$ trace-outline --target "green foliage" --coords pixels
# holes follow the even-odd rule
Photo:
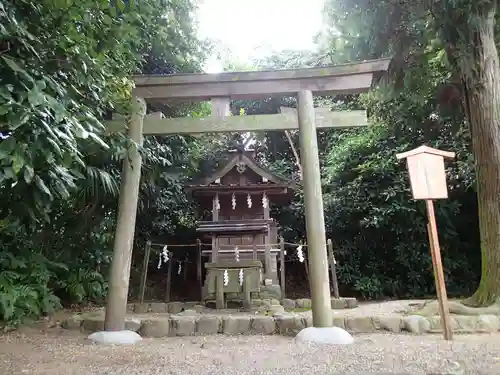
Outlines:
[[[374,124],[368,129],[338,132],[330,135],[330,148],[327,156],[325,206],[328,231],[338,244],[340,278],[360,294],[368,297],[393,296],[410,296],[435,294],[426,226],[426,212],[421,202],[412,201],[405,165],[394,158],[396,154],[424,144],[456,152],[457,158],[447,169],[451,198],[437,203],[437,217],[447,285],[450,294],[463,295],[473,291],[479,281],[480,265],[475,180],[470,136],[459,100],[443,97],[443,92],[454,73],[448,63],[445,46],[437,36],[432,20],[420,2],[407,3],[332,0],[327,2],[326,13],[336,31],[319,36],[323,44],[329,50],[334,62],[347,62],[390,55],[394,58],[389,77],[378,89],[360,98],[359,103],[367,108]]]
[[[187,0],[151,0],[132,2],[129,7],[123,2],[95,1],[51,0],[39,2],[21,0],[1,2],[0,7],[0,196],[0,223],[1,294],[0,318],[11,326],[49,312],[60,305],[103,301],[107,290],[106,278],[111,257],[122,160],[129,141],[121,135],[104,136],[102,122],[110,111],[126,113],[130,99],[132,84],[129,77],[137,72],[152,73],[168,73],[200,70],[207,44],[197,39],[193,20],[194,2]],[[193,141],[178,137],[153,137],[147,139],[143,150],[143,181],[140,200],[141,215],[149,215],[153,220],[139,220],[138,227],[144,234],[172,232],[177,220],[174,215],[181,213],[189,217],[183,208],[187,200],[182,190],[186,169],[191,172],[195,167],[187,157]],[[192,110],[195,116],[207,111],[203,106],[156,107],[167,115],[182,115]]]
[[[329,179],[325,196],[325,206],[328,231],[338,244],[339,274],[342,281],[353,286],[354,290],[366,297],[398,296],[403,297],[430,295],[433,291],[433,277],[427,237],[425,208],[421,202],[412,201],[405,164],[397,161],[395,154],[419,145],[419,141],[410,133],[394,136],[395,129],[393,125],[376,124],[368,131],[333,138],[336,145],[329,154],[327,173]],[[452,189],[450,200],[438,202],[437,213],[448,288],[451,294],[463,294],[471,291],[477,281],[478,256],[466,248],[472,250],[478,234],[473,231],[460,236],[471,224],[470,216],[474,214],[473,194],[466,184],[471,175],[470,163],[462,160],[467,167],[454,166],[447,171]],[[427,144],[453,150],[457,144],[466,149],[458,153],[459,158],[467,158],[467,134],[457,134],[443,129],[435,139],[425,139]],[[462,143],[457,141],[456,137],[461,137]]]
[[[23,234],[18,231],[10,234],[13,238],[10,246],[18,245],[24,251],[15,255],[5,250],[5,248],[0,249],[0,320],[6,322],[6,328],[14,326],[28,319],[32,319],[44,314],[49,313],[60,306],[60,300],[49,286],[58,270],[67,270],[66,265],[51,262],[38,251],[32,251],[23,247],[30,244],[26,241],[14,239],[15,237]]]
[[[318,138],[322,175],[327,236],[335,240],[339,279],[345,295],[354,294],[367,298],[428,296],[434,294],[434,283],[427,235],[425,206],[412,200],[405,164],[396,159],[395,154],[425,144],[456,152],[457,158],[448,168],[450,199],[438,202],[436,208],[448,290],[451,295],[464,295],[473,291],[479,281],[480,265],[474,168],[469,134],[460,103],[443,101],[441,93],[453,74],[450,70],[442,44],[430,26],[417,22],[409,24],[408,18],[400,20],[402,30],[396,39],[381,37],[390,31],[383,28],[395,15],[388,11],[389,3],[356,2],[339,0],[329,2],[327,9],[332,23],[329,32],[318,37],[326,50],[312,58],[310,53],[284,53],[260,62],[266,68],[286,68],[324,64],[325,55],[334,63],[349,62],[395,54],[395,62],[389,78],[376,90],[367,95],[329,98],[318,101],[316,105],[327,105],[336,110],[367,108],[372,124],[368,129],[321,131]],[[284,133],[270,132],[265,135],[264,149],[271,168],[289,177],[296,173],[295,159]],[[299,192],[288,207],[275,207],[273,215],[280,223],[282,233],[291,243],[305,239],[303,194]],[[273,98],[262,102],[238,103],[252,113],[275,113],[280,105],[294,105],[293,98],[287,102]],[[295,133],[292,140],[298,148],[298,138]],[[373,4],[369,9],[365,3]]]
[[[60,281],[59,285],[66,291],[69,296],[69,300],[75,303],[81,303],[87,300],[102,302],[106,294],[107,288],[103,275],[99,272],[88,269],[78,268],[80,269],[74,269],[66,275],[61,275]]]
[[[102,121],[110,111],[127,113],[132,84],[129,77],[136,72],[156,74],[199,71],[209,43],[198,40],[192,15],[196,5],[190,0],[144,0],[129,7],[111,6],[108,0],[91,1],[51,0],[40,2],[21,0],[0,3],[0,235],[0,318],[10,326],[47,314],[62,305],[104,301],[107,290],[106,280],[112,253],[121,165],[129,141],[121,135],[103,136]],[[320,54],[307,51],[283,51],[249,64],[228,64],[228,68],[249,70],[314,66],[392,55],[396,60],[390,77],[380,89],[363,96],[341,96],[316,99],[316,104],[339,110],[367,108],[374,125],[362,130],[331,130],[319,132],[318,139],[324,187],[324,203],[328,237],[335,239],[339,277],[344,293],[373,298],[388,296],[423,296],[433,293],[433,280],[427,242],[425,211],[421,204],[411,200],[405,166],[395,159],[395,154],[424,143],[457,152],[457,161],[449,165],[450,199],[436,206],[449,293],[462,295],[469,292],[478,278],[479,262],[474,177],[469,135],[460,103],[441,100],[440,90],[454,77],[444,41],[451,40],[437,35],[438,27],[425,9],[388,2],[329,0],[326,5],[330,23],[318,40],[324,50]],[[142,245],[147,238],[163,242],[193,242],[198,215],[184,189],[185,183],[212,172],[221,163],[225,152],[241,141],[241,134],[206,134],[200,137],[147,137],[142,149],[143,163],[132,278],[142,261]],[[271,169],[285,176],[297,176],[298,168],[288,140],[281,131],[254,135],[263,160]],[[305,239],[303,194],[300,190],[288,206],[272,208],[286,239],[294,243]],[[260,101],[234,101],[232,115],[277,113],[280,106],[295,106],[295,98],[270,98]],[[162,111],[166,116],[207,116],[211,109],[204,103],[197,105],[150,105],[150,111]],[[293,143],[298,149],[298,134],[291,134]]]
[[[2,54],[1,76],[2,92],[0,101],[2,132],[7,137],[0,146],[2,194],[9,197],[12,205],[2,211],[2,218],[27,213],[27,220],[48,219],[48,211],[54,199],[67,199],[79,178],[74,167],[85,164],[78,145],[94,141],[106,148],[98,133],[103,129],[99,119],[105,110],[111,106],[116,92],[110,92],[107,83],[116,77],[118,81],[132,71],[138,60],[130,52],[134,39],[118,44],[119,35],[133,30],[133,24],[139,21],[135,16],[123,23],[113,18],[108,1],[79,3],[54,1],[35,3],[27,1],[6,2],[0,12],[3,26],[0,40],[10,48]]]

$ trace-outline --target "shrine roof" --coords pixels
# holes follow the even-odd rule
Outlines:
[[[238,188],[257,189],[263,188],[282,187],[296,189],[297,184],[294,180],[286,178],[275,173],[258,163],[255,158],[248,155],[254,151],[250,150],[245,151],[237,150],[229,160],[209,176],[200,179],[186,186],[191,190],[196,190],[196,188],[200,188],[204,189],[212,187],[226,188],[232,188],[237,190]],[[233,185],[224,185],[219,182],[224,176],[234,169],[234,168],[243,170],[241,173],[247,168],[251,170],[264,179],[262,182],[249,184],[245,186]]]

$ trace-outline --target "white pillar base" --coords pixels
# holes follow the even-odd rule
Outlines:
[[[114,345],[131,345],[136,343],[142,340],[141,336],[137,333],[133,331],[127,330],[121,331],[105,331],[95,332],[88,336],[88,339],[95,343],[101,344]]]
[[[337,327],[307,327],[299,332],[296,337],[296,340],[300,342],[304,342],[320,344],[339,345],[345,345],[352,344],[354,341],[353,337],[346,331],[344,329]]]

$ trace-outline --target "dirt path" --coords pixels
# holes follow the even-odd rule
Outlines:
[[[453,343],[444,342],[439,335],[418,336],[385,334],[359,335],[353,345],[336,347],[299,344],[290,338],[277,336],[249,336],[231,337],[223,336],[145,339],[138,345],[130,347],[99,346],[87,343],[83,334],[52,328],[45,333],[25,329],[23,333],[13,333],[0,336],[0,374],[13,375],[23,374],[44,375],[144,375],[169,374],[188,375],[215,374],[219,375],[262,374],[284,375],[350,373],[376,371],[413,374],[444,373],[449,360],[464,361],[471,375],[496,375],[500,373],[500,335],[456,335]]]

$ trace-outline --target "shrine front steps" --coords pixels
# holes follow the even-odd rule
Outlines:
[[[183,315],[145,316],[127,319],[125,329],[136,331],[143,337],[154,337],[193,336],[222,334],[227,335],[276,335],[294,336],[304,328],[312,326],[312,316],[288,313],[276,314],[272,316],[257,315],[253,316],[247,315],[204,315],[198,314],[193,311],[193,315]],[[353,334],[385,332],[401,333],[406,332],[416,334],[437,333],[442,332],[440,317],[436,316],[426,318],[418,315],[404,316],[395,314],[375,316],[345,316],[333,314],[333,326],[343,328]],[[500,320],[498,316],[490,315],[468,316],[452,315],[452,328],[455,333],[489,333],[498,332],[500,328]],[[63,328],[79,330],[90,333],[104,330],[104,315],[75,315],[66,319],[62,324]]]
[[[163,313],[178,314],[184,310],[193,309],[200,313],[205,308],[201,302],[172,302],[168,303],[156,302],[151,303],[140,303],[128,304],[127,307],[128,312],[142,314],[151,312],[154,313]],[[263,306],[268,306],[270,307],[280,305],[286,310],[290,310],[301,309],[306,310],[311,309],[312,303],[311,299],[304,298],[302,299],[285,299],[280,302],[279,300],[272,298],[265,298],[263,299],[252,299],[252,307],[257,308]],[[331,308],[335,310],[348,309],[356,308],[358,305],[356,298],[331,298]]]

